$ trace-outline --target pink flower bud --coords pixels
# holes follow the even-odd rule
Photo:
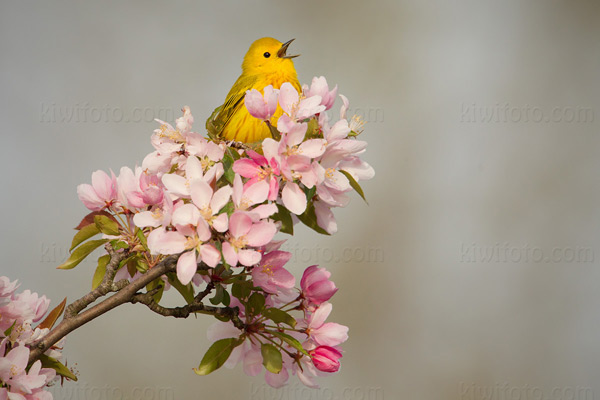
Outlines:
[[[320,346],[309,352],[313,363],[316,368],[321,371],[333,373],[339,371],[340,365],[339,358],[342,358],[342,353],[333,347],[327,346]]]
[[[314,265],[307,268],[304,272],[301,281],[301,287],[304,297],[311,303],[318,305],[330,299],[336,292],[338,290],[333,282],[329,280],[331,273],[326,270],[315,265]]]
[[[247,90],[245,98],[245,104],[250,114],[256,118],[268,121],[275,112],[277,108],[279,90],[273,89],[272,85],[266,86],[263,91],[264,95],[255,89]]]

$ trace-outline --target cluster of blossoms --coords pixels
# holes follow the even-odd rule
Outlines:
[[[27,399],[36,400],[44,400],[53,398],[52,394],[44,389],[57,378],[57,368],[62,374],[66,368],[60,364],[62,369],[58,368],[62,345],[62,341],[51,348],[44,354],[42,360],[38,360],[28,367],[28,361],[30,353],[29,346],[47,334],[55,319],[51,314],[34,328],[32,324],[39,322],[46,314],[50,301],[44,296],[40,297],[28,290],[16,294],[17,281],[12,282],[4,275],[0,279],[0,400],[10,399],[15,400]]]
[[[346,206],[349,200],[347,193],[354,189],[364,196],[358,182],[374,177],[374,170],[359,157],[368,144],[356,138],[363,128],[359,119],[346,120],[348,101],[343,95],[339,121],[330,124],[327,112],[336,101],[337,87],[330,91],[325,78],[319,77],[299,93],[287,82],[279,89],[265,88],[263,92],[247,91],[245,102],[248,111],[271,126],[273,136],[251,146],[225,142],[209,131],[210,140],[192,130],[194,119],[188,106],[174,126],[163,121],[151,138],[155,150],[144,158],[141,167],[121,169],[118,176],[100,171],[92,173],[92,183],[78,186],[79,198],[92,212],[82,223],[73,243],[73,254],[61,268],[72,268],[97,247],[109,241],[116,250],[129,252],[115,279],[135,280],[169,255],[178,255],[176,274],[167,274],[151,284],[153,296],[158,303],[163,290],[173,286],[189,301],[202,291],[215,292],[210,303],[236,309],[241,324],[235,324],[230,316],[217,323],[208,333],[213,342],[196,372],[202,376],[225,364],[233,366],[242,360],[246,374],[257,375],[265,366],[267,383],[278,387],[287,382],[290,372],[314,388],[316,375],[337,372],[342,355],[339,345],[347,339],[347,327],[326,320],[333,306],[327,302],[337,290],[326,270],[315,266],[307,267],[297,290],[294,276],[284,266],[292,255],[279,249],[283,241],[274,239],[278,232],[293,234],[294,225],[300,222],[325,235],[338,231],[332,208]],[[97,286],[103,277],[108,259],[104,255],[99,261],[93,285]],[[280,106],[283,112],[274,127],[269,122]],[[86,241],[97,233],[104,233],[103,239]],[[299,317],[291,316],[290,311],[298,311]]]

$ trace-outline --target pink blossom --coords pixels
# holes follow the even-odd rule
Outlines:
[[[257,90],[253,89],[246,91],[245,100],[244,98],[245,105],[251,115],[262,120],[269,120],[275,112],[277,108],[279,90],[273,88],[273,85],[266,86],[263,91],[264,95]]]
[[[222,208],[226,205],[230,198],[232,193],[232,188],[229,186],[223,186],[214,193],[210,185],[203,180],[195,180],[190,185],[190,194],[194,205],[198,208],[200,216],[211,226],[218,232],[225,232],[228,228],[228,219],[226,213],[219,213]]]
[[[313,77],[312,82],[309,89],[308,85],[303,85],[303,92],[306,97],[310,97],[316,95],[320,96],[322,100],[320,104],[324,106],[326,110],[330,109],[334,104],[337,92],[337,85],[330,91],[325,77],[321,76],[322,77]]]
[[[10,351],[6,356],[0,358],[0,380],[9,386],[9,399],[18,399],[19,397],[15,396],[11,396],[11,393],[15,394],[26,395],[32,394],[35,389],[39,389],[46,384],[47,378],[45,374],[40,375],[41,365],[41,361],[36,361],[27,372],[26,368],[30,351],[26,346],[17,346]]]
[[[272,201],[277,198],[279,189],[279,181],[278,177],[280,174],[279,166],[275,158],[271,157],[269,161],[266,157],[248,149],[246,152],[251,159],[243,158],[235,161],[233,168],[234,172],[250,180],[246,184],[246,186],[250,186],[260,181],[265,181],[269,183],[269,188],[268,199]]]
[[[77,187],[77,192],[80,199],[89,210],[98,211],[111,206],[117,198],[117,184],[115,175],[111,171],[111,177],[103,171],[99,170],[92,173],[92,184],[82,184]]]
[[[320,268],[314,265],[307,268],[304,272],[300,284],[304,298],[310,303],[318,305],[330,299],[338,290],[333,282],[329,280],[331,273],[324,268]]]
[[[9,297],[11,296],[19,285],[17,280],[11,282],[9,278],[5,276],[1,276],[0,279],[0,298]]]
[[[322,97],[317,95],[301,99],[297,90],[288,82],[286,82],[281,85],[279,96],[279,103],[283,110],[290,118],[301,121],[325,110],[325,106],[321,105]]]
[[[295,277],[283,267],[287,263],[291,257],[291,253],[282,251],[272,251],[262,257],[260,264],[252,269],[252,276],[255,286],[259,286],[267,292],[275,294],[282,289],[284,290],[293,288],[295,284]]]
[[[164,196],[160,206],[156,205],[150,210],[136,213],[133,217],[133,221],[135,225],[141,228],[148,227],[168,226],[171,221],[174,206],[170,196]]]
[[[317,345],[336,346],[342,343],[348,339],[348,327],[334,322],[325,322],[332,310],[332,305],[329,303],[322,303],[317,310],[308,317],[306,326],[306,331],[310,339],[314,341]]]
[[[268,198],[270,188],[268,183],[264,180],[258,181],[251,185],[244,186],[240,175],[235,174],[233,186],[232,199],[236,210],[243,211],[250,211],[258,217],[258,219],[265,219],[277,212],[277,206],[274,204],[263,204]],[[262,205],[254,207],[257,203]]]
[[[255,223],[248,213],[237,211],[231,215],[229,226],[228,241],[223,243],[223,254],[227,263],[232,266],[236,266],[238,261],[245,266],[251,266],[257,264],[261,258],[261,254],[257,251],[247,247],[259,247],[264,245],[271,241],[277,230],[276,225],[272,222],[262,221]]]
[[[338,350],[333,347],[329,346],[319,346],[309,352],[313,362],[314,366],[319,370],[325,372],[333,373],[338,371],[340,367],[339,359],[342,357],[342,353]]]

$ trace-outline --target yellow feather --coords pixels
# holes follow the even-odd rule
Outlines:
[[[244,103],[244,97],[247,90],[256,89],[262,93],[264,88],[270,84],[277,90],[284,82],[289,82],[301,93],[301,89],[293,63],[290,56],[285,56],[285,50],[280,58],[278,53],[284,44],[272,38],[263,38],[254,42],[250,47],[244,58],[242,65],[242,73],[233,86],[227,96],[221,110],[215,119],[224,127],[220,135],[226,139],[249,143],[256,142],[272,136],[266,123],[250,115]],[[271,124],[276,125],[277,119],[282,115],[283,110],[279,107],[271,119]]]

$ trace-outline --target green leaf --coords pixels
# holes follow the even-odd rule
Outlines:
[[[148,271],[149,267],[146,261],[146,260],[141,257],[137,257],[139,258],[136,258],[135,263],[136,268],[140,273],[144,273]]]
[[[59,269],[71,269],[75,267],[93,251],[100,246],[108,241],[108,239],[100,239],[98,240],[94,240],[88,241],[82,244],[74,250],[68,259],[62,264],[57,267]]]
[[[55,370],[57,374],[62,376],[70,380],[77,381],[77,377],[63,364],[59,361],[55,359],[44,354],[42,354],[39,359],[40,359],[43,368],[51,368]]]
[[[154,301],[158,304],[160,301],[162,297],[164,291],[164,287],[165,285],[163,280],[159,278],[157,278],[151,282],[147,285],[146,286],[147,291],[149,292],[157,288],[158,288],[158,291],[153,296]]]
[[[314,185],[310,188],[304,187],[304,191],[309,202],[310,201],[311,201],[315,195],[316,193],[316,189],[317,189],[316,185]]]
[[[282,367],[282,356],[280,350],[271,344],[262,343],[261,348],[261,352],[263,359],[263,364],[267,370],[273,373],[277,374],[281,371]]]
[[[227,338],[216,341],[212,344],[205,354],[198,368],[193,371],[199,375],[206,375],[220,368],[228,359],[233,349],[243,342],[237,338]]]
[[[296,326],[296,320],[288,313],[280,309],[276,308],[267,308],[262,311],[262,315],[266,317],[276,323],[276,324],[283,323],[293,328]]]
[[[110,242],[114,250],[124,249],[128,249],[129,248],[129,244],[123,241],[115,239]]]
[[[227,290],[224,289],[223,291],[223,295],[222,304],[228,307],[230,304],[231,299],[229,294]]]
[[[291,336],[285,333],[278,331],[267,331],[270,333],[274,336],[278,337],[286,343],[297,350],[303,354],[308,356],[309,355],[307,351],[303,348],[301,343],[298,340]]]
[[[80,244],[86,240],[94,236],[100,232],[100,231],[95,224],[90,224],[81,228],[74,236],[72,242],[71,247],[69,251],[71,251]]]
[[[323,137],[322,136],[318,122],[317,118],[312,118],[308,121],[307,126],[307,130],[305,136],[305,140],[319,137]]]
[[[99,231],[105,234],[115,236],[120,235],[119,228],[119,224],[113,219],[103,215],[98,215],[94,217],[94,222]]]
[[[221,123],[217,122],[216,117],[222,109],[222,106],[215,108],[215,109],[207,120],[205,125],[206,127],[208,136],[213,140],[217,139],[221,132],[223,128]]]
[[[211,298],[208,300],[214,305],[216,305],[221,303],[223,299],[224,295],[223,293],[224,291],[222,286],[221,285],[217,285],[216,288],[215,295]]]
[[[326,235],[331,235],[318,225],[315,211],[313,201],[308,201],[307,208],[303,214],[297,216],[301,222],[302,222],[307,226],[319,233]]]
[[[364,201],[368,204],[364,193],[363,190],[357,181],[353,178],[351,174],[346,171],[342,170],[338,170],[347,177],[352,188],[362,197]]]
[[[293,222],[290,211],[282,205],[277,204],[278,212],[274,214],[271,218],[282,223],[280,231],[281,232],[293,235]]]
[[[5,330],[4,333],[4,337],[8,337],[11,333],[13,329],[16,324],[17,321],[15,320],[10,327]]]
[[[110,255],[106,254],[98,258],[98,264],[93,277],[92,284],[92,290],[96,289],[101,283],[106,273],[106,267],[110,260]]]
[[[246,299],[251,293],[252,283],[247,281],[242,281],[240,280],[233,283],[232,288],[232,295],[237,298],[241,300],[242,299]]]
[[[167,276],[169,282],[182,296],[188,304],[192,303],[194,300],[194,291],[193,287],[191,283],[184,285],[180,282],[175,273],[168,273]]]
[[[264,308],[265,304],[265,297],[261,294],[255,291],[248,300],[246,308],[246,313],[250,316],[254,316],[259,315]]]
[[[276,127],[271,124],[267,121],[265,121],[269,129],[274,140],[279,141],[281,138],[281,134]]]
[[[233,213],[235,211],[235,207],[234,203],[230,201],[221,209],[221,213],[224,212],[230,217]]]
[[[135,233],[141,244],[147,252],[149,250],[147,244],[147,239],[142,230],[138,228]]]

